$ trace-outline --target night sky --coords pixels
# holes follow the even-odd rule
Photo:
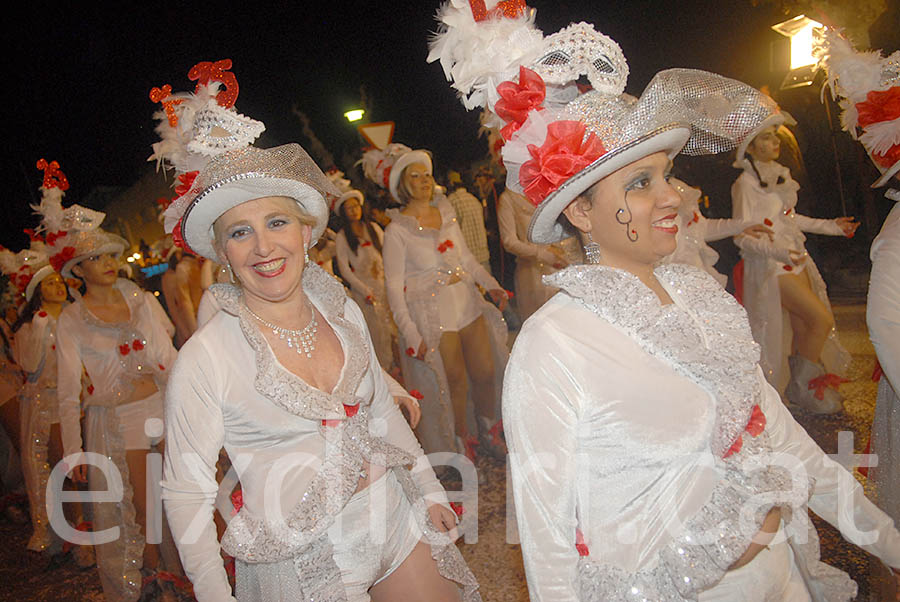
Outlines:
[[[59,161],[71,184],[65,202],[79,202],[96,185],[128,186],[147,170],[151,144],[156,140],[149,89],[168,83],[177,91],[193,89],[186,72],[197,62],[230,58],[240,86],[237,110],[264,122],[268,128],[256,144],[265,147],[295,141],[308,146],[291,106],[296,105],[310,116],[315,133],[337,158],[359,147],[359,137],[341,114],[359,103],[359,87],[364,85],[372,108],[370,121],[395,120],[395,141],[433,150],[438,168],[464,167],[486,155],[486,142],[476,139],[477,115],[465,111],[444,79],[440,66],[426,63],[428,33],[437,27],[433,17],[438,1],[421,2],[304,2],[266,6],[262,3],[206,3],[192,12],[166,2],[144,3],[142,7],[115,10],[71,7],[31,14],[6,23],[7,57],[12,82],[7,84],[7,122],[12,122],[11,152],[4,172],[8,219],[0,243],[16,250],[27,242],[20,229],[37,223],[26,204],[38,201],[41,175],[33,166],[39,157]],[[677,66],[707,69],[757,85],[779,82],[781,75],[770,73],[770,45],[782,38],[768,27],[785,18],[770,7],[754,7],[747,1],[697,0],[690,2],[534,0],[528,4],[537,9],[537,25],[547,35],[574,21],[588,21],[620,43],[630,65],[629,92],[638,95],[657,70]]]

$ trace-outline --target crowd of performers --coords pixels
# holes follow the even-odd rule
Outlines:
[[[392,142],[365,152],[360,172],[385,192],[371,200],[340,171],[323,172],[300,146],[253,147],[264,125],[238,112],[230,61],[198,64],[193,93],[153,90],[162,106],[153,157],[176,174],[179,186],[163,217],[174,242],[160,300],[120,273],[127,241],[101,228],[104,214],[61,202],[68,183],[58,164],[43,161],[39,227],[25,251],[0,251],[0,262],[21,304],[3,325],[2,389],[5,423],[3,486],[14,492],[17,450],[33,528],[27,549],[53,558],[72,546],[79,566],[96,565],[106,599],[291,600],[481,600],[478,584],[455,544],[464,507],[449,504],[445,484],[465,484],[478,454],[507,463],[531,600],[850,600],[857,586],[846,574],[821,562],[808,508],[883,562],[885,592],[900,580],[899,418],[896,387],[900,382],[900,214],[895,206],[873,246],[868,325],[883,371],[871,444],[882,460],[871,473],[881,509],[868,500],[853,475],[829,458],[795,421],[791,410],[833,414],[843,408],[838,388],[849,357],[839,343],[823,279],[804,246],[805,232],[850,237],[859,225],[851,218],[819,219],[796,213],[798,185],[779,159],[779,131],[789,119],[770,98],[740,82],[690,68],[660,71],[638,98],[624,93],[629,67],[617,43],[582,22],[545,37],[534,27],[534,12],[514,3],[453,2],[443,8],[429,59],[439,62],[468,109],[481,108],[501,145],[507,186],[495,189],[490,169],[477,171],[474,195],[452,181],[438,187],[431,153]],[[897,60],[859,54],[831,30],[820,39],[819,53],[845,109],[900,88]],[[701,190],[671,176],[673,157],[732,151],[741,173],[732,187],[733,218],[707,220],[700,211]],[[726,291],[709,242],[733,236],[743,258],[740,303]],[[897,145],[885,145],[872,121],[858,122],[885,186],[897,172]],[[516,261],[513,299],[492,263],[491,230]],[[110,490],[104,501],[59,504],[61,489]],[[116,527],[116,538],[90,538]]]

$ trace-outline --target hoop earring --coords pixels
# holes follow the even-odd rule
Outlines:
[[[231,283],[236,285],[237,284],[233,270],[229,262],[228,264],[226,264],[229,275],[229,278]]]
[[[630,242],[635,242],[638,240],[638,233],[631,226],[633,219],[633,215],[627,200],[627,190],[624,196],[625,209],[620,208],[616,212],[615,217],[616,221],[626,227],[626,235]]]
[[[586,233],[588,242],[583,245],[585,259],[588,264],[600,264],[602,260],[602,255],[600,245],[593,241],[592,237],[590,232]]]

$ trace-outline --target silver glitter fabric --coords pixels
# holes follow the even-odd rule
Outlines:
[[[587,601],[650,600],[679,601],[696,599],[699,592],[714,585],[744,552],[773,504],[805,510],[807,487],[791,487],[791,475],[771,464],[768,434],[764,431],[753,437],[744,433],[752,408],[762,400],[758,367],[759,347],[753,342],[746,315],[741,307],[706,273],[690,266],[672,264],[656,267],[655,275],[677,302],[666,306],[632,274],[602,266],[573,266],[545,278],[546,284],[558,287],[631,337],[643,349],[704,389],[715,399],[715,423],[709,448],[720,476],[708,500],[659,551],[658,561],[633,574],[613,565],[594,562],[590,556],[581,557],[578,566],[579,599]],[[742,448],[722,458],[742,432]],[[816,558],[812,563],[819,570]]]
[[[629,70],[624,54],[618,44],[609,37],[596,31],[591,24],[581,22],[569,26],[547,37],[544,41],[543,54],[532,64],[532,69],[540,75],[546,83],[560,85],[575,81],[582,75],[587,76],[593,88],[600,93],[611,95],[619,95],[624,91],[627,81]]]
[[[230,150],[250,145],[266,128],[263,123],[245,116],[232,109],[227,109],[219,106],[214,97],[209,100],[206,107],[196,113],[193,121],[191,141],[186,145],[190,151],[209,156],[214,156]]]
[[[565,112],[569,117],[584,122],[589,132],[596,132],[608,153],[669,124],[679,124],[691,127],[691,135],[682,152],[689,155],[713,154],[734,149],[744,138],[778,107],[773,101],[755,89],[741,82],[704,71],[689,69],[669,69],[656,74],[637,101],[627,95],[613,96],[594,91],[582,95],[567,106]]]
[[[347,599],[328,535],[328,529],[353,495],[366,462],[393,469],[422,525],[428,521],[423,497],[406,468],[417,460],[407,452],[372,434],[369,423],[370,403],[352,395],[368,366],[369,356],[364,333],[343,316],[346,298],[343,287],[320,267],[310,264],[304,273],[304,288],[316,291],[320,309],[345,343],[346,363],[343,377],[333,393],[328,394],[310,387],[278,365],[255,322],[243,308],[240,290],[229,285],[216,285],[213,292],[224,310],[239,316],[243,334],[256,352],[257,375],[255,385],[260,393],[290,413],[317,420],[341,418],[336,425],[319,427],[324,440],[321,466],[299,501],[282,521],[267,521],[250,514],[246,507],[233,517],[222,540],[222,547],[238,560],[238,600],[269,600],[265,592],[299,592],[290,599],[340,601]],[[478,601],[477,583],[453,544],[436,536],[429,540],[441,574],[456,581],[463,591],[469,592],[465,600]],[[360,406],[357,413],[348,419],[343,404]]]

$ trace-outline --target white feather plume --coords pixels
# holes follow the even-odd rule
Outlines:
[[[859,139],[872,153],[883,155],[887,153],[893,146],[900,144],[900,118],[892,120],[873,123],[866,127]]]
[[[19,264],[17,260],[17,254],[5,248],[0,251],[0,271],[8,275],[14,274],[18,270]]]
[[[886,89],[891,86],[882,86],[883,59],[878,51],[856,51],[847,39],[841,35],[839,30],[828,28],[819,36],[814,52],[819,60],[819,65],[827,70],[827,84],[834,95],[846,97],[853,104],[865,101],[869,91]]]
[[[391,143],[386,146],[384,150],[378,149],[371,149],[365,152],[358,163],[362,165],[364,175],[379,186],[386,188],[383,175],[385,169],[392,166],[399,157],[413,150],[409,147],[400,143]]]
[[[160,137],[160,141],[152,145],[153,152],[147,161],[157,161],[157,170],[161,166],[174,169],[178,174],[202,169],[209,162],[209,157],[191,151],[187,148],[193,137],[194,118],[199,111],[206,107],[210,100],[214,99],[222,84],[215,80],[206,85],[202,85],[195,93],[188,92],[173,94],[171,98],[183,101],[174,107],[177,123],[173,128],[164,109],[154,113],[153,117],[159,121],[155,129]]]
[[[468,0],[450,0],[439,9],[436,17],[441,25],[429,44],[428,62],[439,61],[448,80],[458,92],[465,107],[470,110],[479,107],[491,108],[499,98],[496,92],[497,85],[516,76],[519,64],[528,64],[535,60],[542,47],[543,35],[534,25],[535,10],[526,9],[523,14],[515,18],[492,15],[480,22],[475,21]],[[497,0],[489,0],[486,4],[488,12],[497,5]]]

